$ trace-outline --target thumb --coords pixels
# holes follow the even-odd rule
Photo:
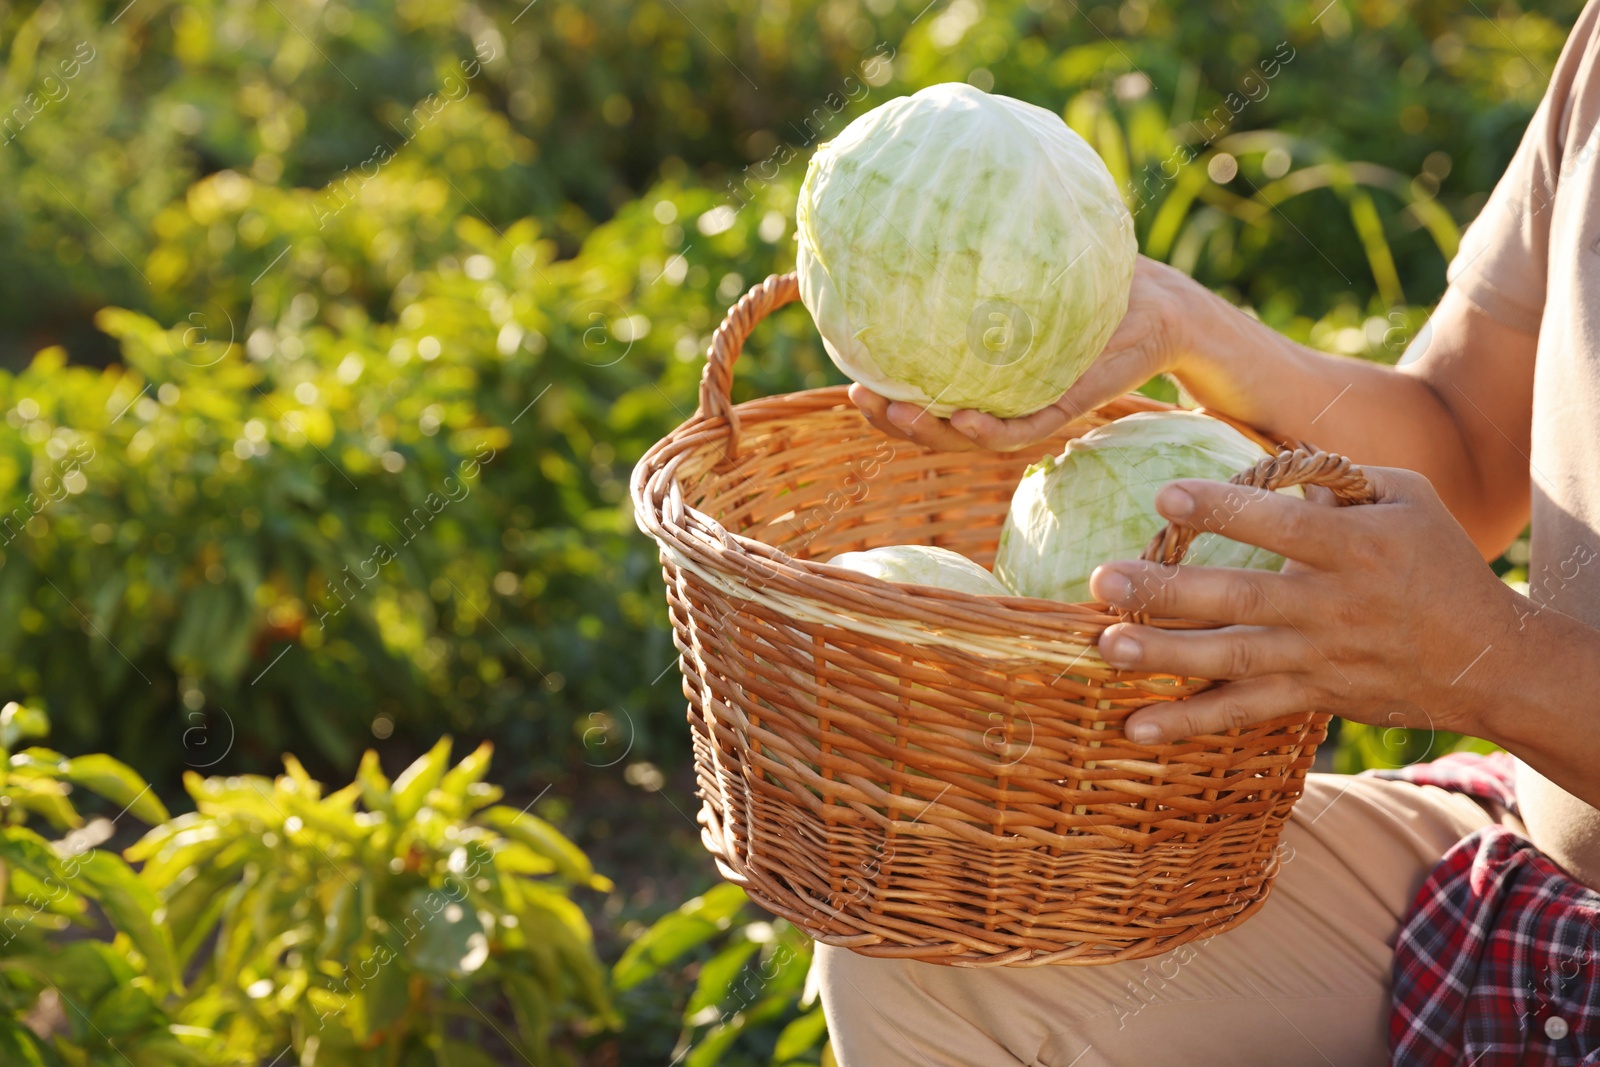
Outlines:
[[[1419,473],[1401,468],[1362,465],[1359,469],[1373,489],[1372,503],[1416,503],[1438,499],[1430,480]]]
[[[1115,346],[1116,337],[1057,402],[1069,420],[1075,420],[1141,386],[1154,375],[1148,361],[1139,352]]]
[[[968,409],[954,412],[950,420],[952,426],[970,440],[985,448],[997,451],[1012,451],[1033,445],[1045,440],[1069,421],[1068,416],[1056,405],[1051,405],[1029,415],[1005,419],[978,410]]]

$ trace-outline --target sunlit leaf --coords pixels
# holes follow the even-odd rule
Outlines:
[[[64,768],[65,776],[75,784],[83,786],[120,806],[128,813],[148,824],[156,825],[170,818],[167,810],[159,798],[142,777],[121,762],[102,754],[91,754],[67,759]]]
[[[476,819],[553,861],[562,876],[578,884],[592,885],[596,888],[609,888],[609,882],[596,876],[586,855],[549,823],[530,813],[503,806],[496,806],[479,813]]]
[[[773,1061],[779,1064],[815,1050],[825,1039],[827,1034],[826,1021],[820,1007],[791,1021],[780,1033],[774,1048]]]
[[[426,753],[411,764],[394,782],[392,793],[393,810],[397,819],[403,821],[411,819],[422,806],[428,795],[441,781],[447,768],[452,745],[451,739],[447,736],[441,739]]]
[[[76,869],[84,892],[98,903],[117,930],[127,935],[144,959],[160,990],[177,990],[180,982],[170,930],[155,921],[153,916],[160,904],[154,894],[120,858],[110,853],[96,850],[75,859]]]
[[[684,1011],[686,1021],[703,1009],[718,1004],[728,993],[735,980],[744,969],[746,963],[761,947],[755,943],[743,939],[728,945],[703,963],[693,992]]]

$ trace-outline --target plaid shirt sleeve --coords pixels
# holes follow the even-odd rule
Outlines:
[[[1442,857],[1418,893],[1402,924],[1395,947],[1390,1042],[1394,1067],[1571,1067],[1600,1064],[1600,894],[1576,882],[1523,837],[1496,825],[1464,839]],[[1514,808],[1509,757],[1454,757],[1382,776],[1450,788]]]
[[[1516,812],[1515,779],[1515,759],[1507,752],[1484,754],[1463,752],[1449,754],[1435,761],[1391,770],[1378,770],[1366,772],[1376,777],[1408,781],[1414,784],[1436,786],[1455,792],[1463,793],[1482,801],[1498,804],[1510,811]]]

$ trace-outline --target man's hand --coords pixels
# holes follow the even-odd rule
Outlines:
[[[1112,625],[1099,638],[1102,657],[1116,667],[1227,681],[1193,698],[1145,707],[1128,718],[1125,729],[1136,743],[1158,743],[1240,727],[1299,711],[1322,710],[1374,725],[1456,731],[1483,736],[1505,665],[1529,603],[1498,580],[1424,477],[1404,470],[1366,467],[1379,493],[1374,504],[1337,509],[1275,493],[1201,480],[1176,481],[1159,491],[1156,508],[1168,519],[1279,553],[1289,560],[1281,573],[1126,561],[1103,565],[1090,577],[1093,595],[1120,609],[1225,624],[1211,631],[1175,631],[1130,624]]]
[[[1173,368],[1183,350],[1180,327],[1190,319],[1184,309],[1206,293],[1192,279],[1165,265],[1141,256],[1137,262],[1127,312],[1100,356],[1064,396],[1036,413],[1006,420],[973,409],[957,411],[946,421],[911,403],[890,401],[859,384],[851,386],[850,398],[874,426],[885,433],[940,450],[955,451],[982,449],[1011,452],[1046,439],[1067,423],[1143,384],[1155,375]]]

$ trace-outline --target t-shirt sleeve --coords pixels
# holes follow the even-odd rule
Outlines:
[[[1478,217],[1469,226],[1448,271],[1449,284],[1482,311],[1506,325],[1525,332],[1537,333],[1545,304],[1551,220],[1565,152],[1568,146],[1568,123],[1577,97],[1600,92],[1592,61],[1600,12],[1600,0],[1590,0],[1571,32],[1540,103],[1513,158]]]

